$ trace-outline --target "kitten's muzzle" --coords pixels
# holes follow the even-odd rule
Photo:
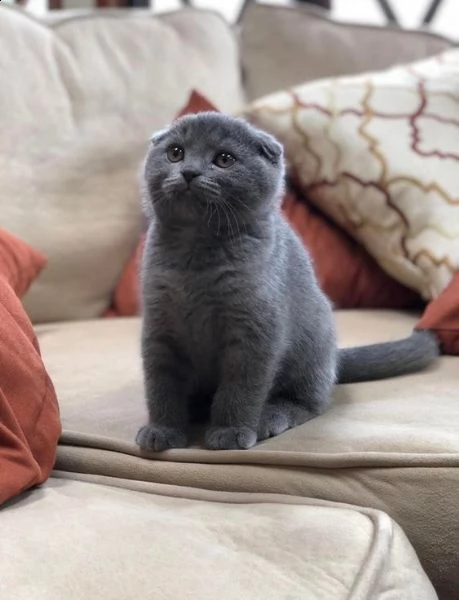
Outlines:
[[[191,181],[200,175],[201,173],[195,170],[190,169],[186,169],[182,171],[182,175],[188,185]]]

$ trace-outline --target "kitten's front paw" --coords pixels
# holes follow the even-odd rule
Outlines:
[[[247,449],[253,446],[257,440],[257,436],[256,432],[247,427],[212,427],[205,433],[205,445],[208,449],[215,450],[238,449]]]
[[[145,426],[141,427],[136,437],[136,443],[142,448],[140,449],[158,452],[173,448],[184,448],[187,444],[187,439],[185,434],[181,431],[177,429],[149,423]]]

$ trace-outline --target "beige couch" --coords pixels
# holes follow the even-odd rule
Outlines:
[[[101,319],[125,263],[136,245],[140,226],[136,177],[149,133],[169,121],[185,101],[190,88],[197,88],[223,110],[237,111],[245,100],[309,78],[364,70],[429,55],[448,47],[448,41],[424,34],[332,24],[310,11],[261,6],[249,9],[236,35],[216,14],[187,11],[157,18],[106,13],[67,20],[48,28],[15,10],[0,7],[0,37],[8,52],[0,57],[0,224],[46,253],[50,265],[27,296],[25,304],[36,325],[43,355],[59,397],[64,431],[59,448],[55,473],[47,484],[18,498],[0,511],[0,596],[2,600],[159,599],[286,600],[323,599],[422,600],[459,598],[459,360],[444,357],[433,370],[397,380],[337,387],[331,411],[305,425],[247,451],[210,452],[200,449],[198,431],[194,448],[142,457],[132,439],[145,418],[139,358],[139,319]],[[408,334],[417,315],[389,312],[349,311],[336,313],[341,345],[389,340]]]

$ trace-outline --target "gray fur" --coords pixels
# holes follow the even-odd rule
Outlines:
[[[143,448],[157,451],[187,445],[190,421],[210,418],[210,426],[205,435],[205,445],[211,449],[248,448],[260,440],[276,435],[322,413],[329,405],[338,365],[334,320],[330,303],[318,286],[308,253],[279,213],[285,175],[282,148],[275,139],[242,121],[215,113],[182,117],[168,129],[155,136],[144,165],[144,207],[150,219],[142,266],[143,323],[142,352],[149,423],[140,429],[136,442]],[[230,168],[221,168],[212,163],[220,152],[231,153],[237,160]],[[182,146],[185,152],[184,159],[172,163],[166,154],[172,146]],[[340,373],[344,380],[354,361],[349,351],[344,351]],[[365,352],[357,351],[357,361],[365,362]]]
[[[340,349],[339,354],[339,370],[338,383],[351,383],[382,379],[406,374],[418,371],[427,367],[440,353],[439,343],[435,335],[429,331],[418,330],[413,332],[411,336],[403,340],[347,349]]]

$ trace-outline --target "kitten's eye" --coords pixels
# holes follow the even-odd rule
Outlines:
[[[184,153],[185,155],[184,149],[180,146],[171,146],[167,151],[167,157],[170,162],[174,163],[182,161],[184,158]]]
[[[221,152],[215,156],[213,163],[217,166],[221,168],[228,168],[232,166],[236,162],[236,158],[230,154],[226,152]]]

